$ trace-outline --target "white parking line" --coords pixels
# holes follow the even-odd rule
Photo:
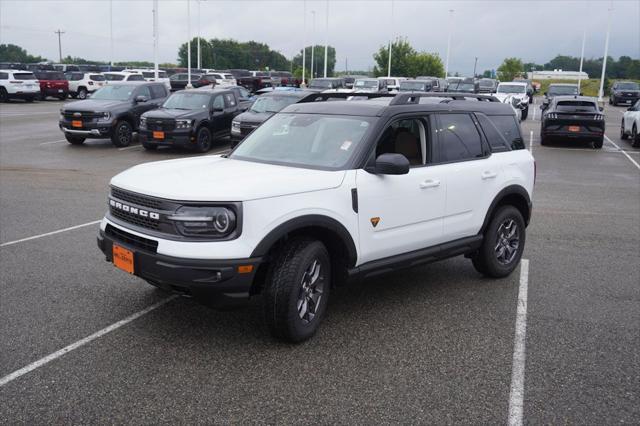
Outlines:
[[[536,121],[536,115],[537,107],[536,109],[534,105],[532,119],[534,121]]]
[[[174,295],[160,301],[142,310],[101,330],[63,348],[22,368],[13,372],[6,376],[0,378],[0,387],[66,354],[88,343],[117,329],[154,310],[164,305],[178,296]]]
[[[38,145],[46,145],[59,143],[66,142],[66,138],[65,140],[61,140],[46,142],[41,143]]]
[[[133,149],[142,148],[142,146],[140,145],[136,145],[127,147],[119,148],[117,149],[120,151],[121,151]]]
[[[530,134],[529,147],[529,151],[532,152],[533,136],[533,130],[530,130]]]
[[[640,169],[640,164],[633,159],[630,155],[623,150],[615,143],[608,137],[605,134],[605,139],[610,143],[620,150],[620,152],[628,158],[636,167],[636,168]]]
[[[512,371],[512,376],[509,403],[509,411],[508,424],[511,426],[521,426],[523,423],[523,407],[526,353],[526,332],[529,262],[527,259],[522,259],[520,267],[520,279],[517,306]]]
[[[74,226],[54,231],[25,238],[13,241],[11,241],[0,244],[0,247],[10,246],[22,242],[24,242],[60,233],[73,230],[84,227],[96,224],[102,221],[101,220],[94,221]]]

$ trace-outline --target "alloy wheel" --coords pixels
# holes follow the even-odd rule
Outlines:
[[[498,262],[504,265],[510,264],[516,258],[520,244],[520,232],[518,226],[514,220],[508,217],[499,227],[497,231],[497,238],[495,248],[495,254]]]
[[[324,285],[324,276],[322,272],[321,264],[318,259],[314,259],[304,273],[301,281],[301,285],[297,303],[297,308],[299,316],[306,325],[312,321],[318,312],[323,295]]]

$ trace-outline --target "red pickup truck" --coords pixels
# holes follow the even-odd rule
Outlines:
[[[69,84],[63,73],[59,71],[33,71],[40,84],[40,99],[44,100],[49,96],[56,97],[62,100],[67,99],[69,92]]]

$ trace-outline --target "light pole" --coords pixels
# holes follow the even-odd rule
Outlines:
[[[476,76],[476,71],[478,59],[478,57],[475,57],[474,67],[473,74],[474,79]]]
[[[391,77],[391,65],[392,47],[394,32],[393,34],[394,14],[394,1],[392,0],[391,3],[391,21],[390,25],[391,29],[391,33],[388,51],[388,73],[387,77]]]
[[[612,0],[610,6],[608,10],[608,19],[606,36],[605,43],[605,48],[603,62],[601,77],[600,85],[599,90],[598,101],[601,102],[603,101],[604,90],[604,82],[606,70],[608,51],[610,33],[612,12],[613,10],[613,4]]]
[[[158,29],[158,0],[153,0],[153,45],[154,53],[153,51],[154,57],[154,81],[158,81],[158,36],[159,38]]]
[[[306,71],[306,0],[304,0],[303,3],[303,39],[302,62],[302,83],[303,87],[306,87],[305,73]]]
[[[189,89],[193,87],[191,83],[191,43],[190,20],[190,6],[191,0],[187,0],[187,30],[188,34],[187,59],[187,66],[188,82],[186,86]]]
[[[110,67],[113,67],[113,0],[110,0]]]
[[[325,39],[324,64],[324,70],[323,77],[326,78],[327,76],[327,71],[328,49],[328,44],[329,22],[329,2],[330,1],[326,0],[326,18]]]
[[[445,66],[445,78],[449,77],[448,76],[449,67],[450,51],[451,40],[453,28],[453,18],[454,10],[450,8],[449,13],[449,30],[448,35],[447,48]]]
[[[315,69],[314,64],[315,66],[314,56],[314,52],[315,44],[314,46],[315,38],[315,11],[313,10],[312,9],[311,13],[313,17],[312,20],[312,42],[311,63],[311,80],[315,77],[314,73]]]
[[[581,79],[583,67],[584,52],[585,48],[586,32],[586,27],[583,31],[583,35],[581,53],[579,69],[578,82],[578,93],[580,93],[581,83]]]
[[[65,32],[58,29],[58,30],[54,32],[54,33],[58,35],[59,47],[59,59],[60,63],[62,63],[62,59],[61,40],[61,35],[65,33]]]

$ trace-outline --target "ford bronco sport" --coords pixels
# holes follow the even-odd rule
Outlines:
[[[117,267],[163,289],[194,297],[213,306],[228,307],[261,293],[266,323],[275,337],[296,343],[313,336],[323,318],[333,288],[349,281],[460,255],[468,257],[479,272],[489,277],[507,277],[517,266],[524,250],[527,226],[531,215],[535,168],[532,156],[522,145],[509,142],[492,122],[492,116],[510,117],[515,123],[511,107],[485,95],[461,95],[404,93],[394,96],[375,94],[358,96],[365,99],[298,103],[288,106],[261,125],[229,154],[140,164],[112,178],[107,213],[100,226],[98,246]],[[317,95],[344,99],[348,94]]]

